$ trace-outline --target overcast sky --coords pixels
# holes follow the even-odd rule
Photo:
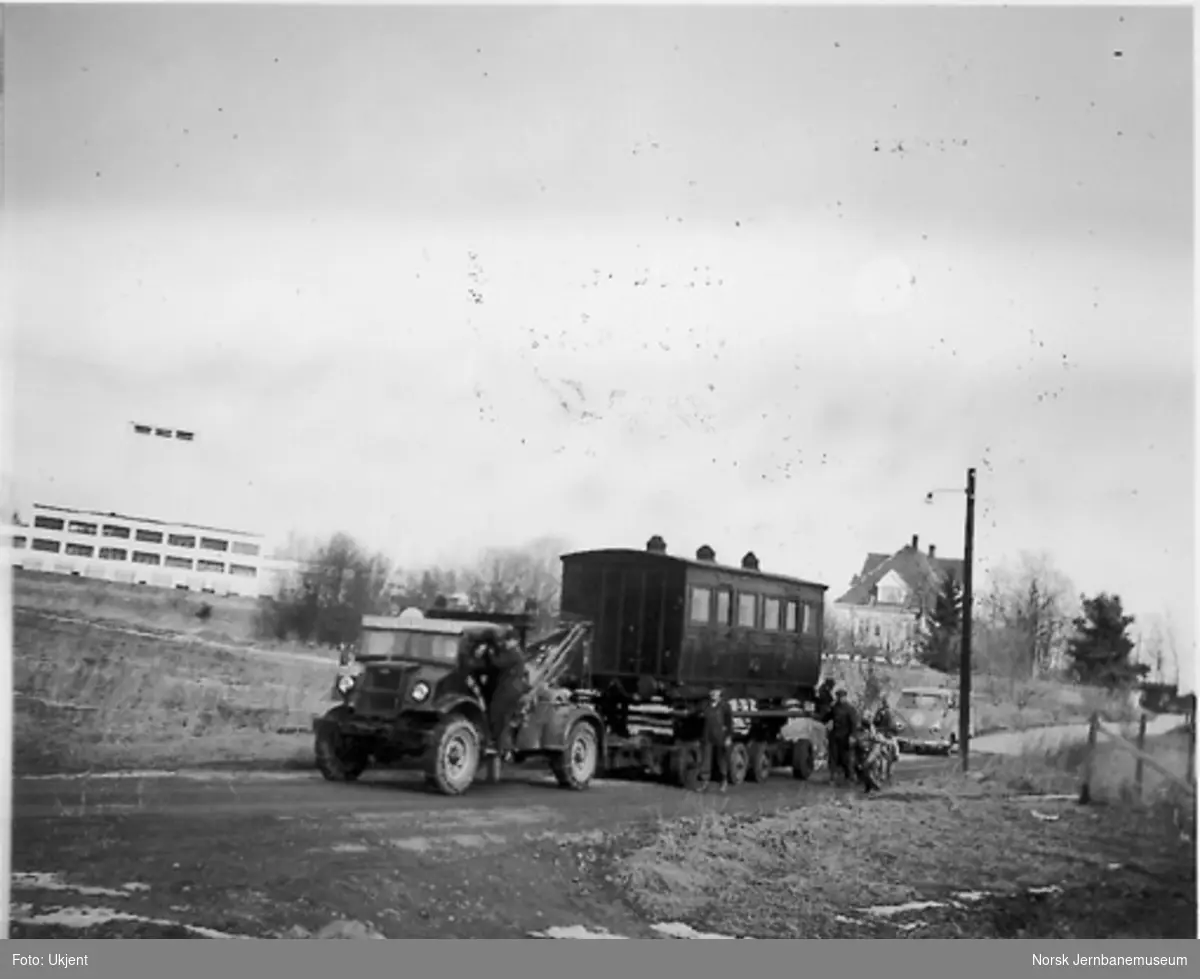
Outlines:
[[[1181,648],[1193,646],[1192,29],[1189,9],[1034,9],[110,8],[6,8],[6,210],[14,272],[16,414],[10,421],[16,498],[282,533],[347,530],[409,564],[469,557],[478,547],[558,533],[578,546],[639,546],[656,532],[682,553],[708,542],[728,561],[753,548],[766,568],[821,579],[840,593],[869,550],[892,551],[916,534],[948,556],[962,554],[962,495],[922,504],[927,489],[962,486],[967,466],[978,466],[980,569],[1028,550],[1047,550],[1080,590],[1117,590],[1136,615],[1171,614]],[[196,431],[192,444],[135,438],[133,420]]]

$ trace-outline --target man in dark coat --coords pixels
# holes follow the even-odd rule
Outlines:
[[[718,771],[720,789],[723,793],[727,788],[729,755],[732,747],[733,727],[733,714],[731,704],[722,696],[722,692],[718,687],[710,690],[710,697],[704,708],[701,767],[701,783],[706,785],[711,776],[714,760]]]
[[[830,777],[831,783],[839,772],[849,781],[853,781],[852,739],[858,727],[858,713],[848,700],[845,690],[837,690],[835,697],[835,702],[830,714]]]
[[[492,681],[490,685],[489,724],[492,742],[496,750],[504,757],[512,751],[512,727],[525,695],[529,691],[528,673],[523,652],[515,638],[511,637],[493,644],[490,667]]]

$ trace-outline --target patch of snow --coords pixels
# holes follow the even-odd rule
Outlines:
[[[1027,893],[1031,895],[1046,895],[1062,893],[1062,888],[1057,885],[1048,885],[1028,888]]]
[[[988,896],[987,892],[973,891],[956,892],[953,897],[959,901],[974,903],[985,900]]]
[[[1114,862],[1106,864],[1106,870],[1113,871],[1121,869],[1122,864]]]
[[[87,896],[128,897],[128,891],[101,887],[70,884],[63,881],[60,874],[37,872],[13,872],[12,877],[12,888],[26,890],[44,890],[76,893]]]
[[[858,919],[839,914],[835,915],[835,921],[846,924],[861,924],[862,922]]]
[[[84,929],[112,922],[123,921],[150,924],[166,927],[180,927],[203,937],[213,939],[247,939],[251,936],[235,935],[193,925],[161,919],[151,918],[100,907],[59,908],[39,915],[30,915],[23,905],[23,913],[19,915],[14,907],[12,921],[26,925],[53,925],[70,928]]]
[[[671,922],[652,925],[651,929],[670,938],[679,939],[733,939],[736,937],[710,933],[700,932],[685,923]]]
[[[530,937],[546,939],[626,939],[626,936],[615,935],[605,930],[593,931],[583,925],[575,925],[571,926],[554,926],[539,932],[530,932]]]
[[[136,892],[146,892],[150,890],[150,885],[140,882],[129,882],[121,885],[122,890],[133,893]]]
[[[869,907],[861,910],[865,913],[880,917],[890,917],[904,913],[946,907],[945,903],[936,901],[916,901],[898,905]]]
[[[1076,801],[1079,795],[1073,794],[1025,794],[1012,797],[1014,801],[1031,802]]]
[[[1045,822],[1051,822],[1058,821],[1061,817],[1057,814],[1049,814],[1041,812],[1037,810],[1031,810],[1031,815],[1037,820]]]
[[[368,852],[369,848],[365,845],[356,843],[337,843],[331,848],[332,852],[341,853],[363,853]]]

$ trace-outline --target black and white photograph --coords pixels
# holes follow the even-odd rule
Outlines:
[[[4,937],[33,940],[128,939],[1039,939],[1196,939],[1197,928],[1195,657],[1194,16],[1190,5],[598,5],[27,3],[1,8],[5,259],[0,492],[10,625],[3,813],[11,843],[0,864]]]

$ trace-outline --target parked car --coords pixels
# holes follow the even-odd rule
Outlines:
[[[949,688],[927,687],[903,688],[893,708],[898,726],[897,741],[900,749],[907,752],[934,751],[948,754],[957,747],[960,719],[958,692]],[[974,738],[976,730],[975,711],[971,710],[969,735]]]

